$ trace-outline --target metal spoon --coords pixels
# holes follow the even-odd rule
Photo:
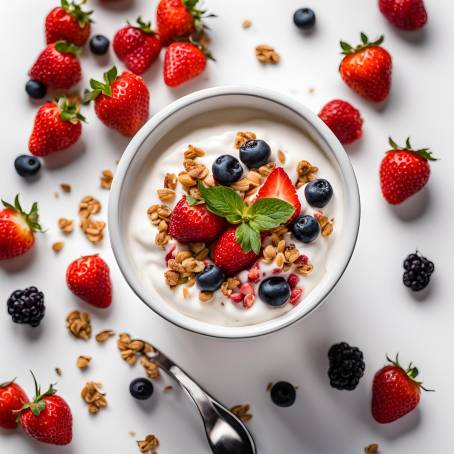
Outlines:
[[[201,416],[203,421],[208,442],[214,454],[255,454],[257,453],[254,441],[251,435],[241,420],[207,393],[186,373],[176,364],[160,351],[155,348],[153,352],[146,355],[155,362],[170,376],[175,379],[195,404]]]

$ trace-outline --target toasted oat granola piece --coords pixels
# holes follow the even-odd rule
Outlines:
[[[241,421],[246,422],[250,421],[252,419],[253,415],[249,413],[250,409],[250,405],[248,404],[239,404],[241,405],[237,405],[230,408],[230,411],[241,420]]]
[[[367,454],[378,454],[379,445],[376,443],[374,443],[364,448],[364,453]]]
[[[61,183],[60,186],[63,192],[68,193],[72,192],[71,191],[71,186],[69,184],[65,183]]]
[[[251,140],[256,139],[256,135],[255,133],[250,131],[245,131],[247,132],[239,131],[241,132],[237,132],[235,139],[234,146],[235,148],[239,149],[243,143],[247,141],[247,140]]]
[[[58,376],[62,376],[62,372],[61,368],[57,367],[55,368],[55,372]]]
[[[84,234],[88,240],[92,243],[96,244],[102,241],[104,237],[104,231],[106,224],[104,221],[95,220],[90,216],[86,218],[82,217],[80,221],[80,226]]]
[[[113,173],[111,170],[107,169],[103,170],[100,178],[100,184],[101,188],[106,189],[110,189],[112,184],[113,178]]]
[[[243,29],[247,29],[251,27],[252,23],[249,19],[244,19],[241,24]]]
[[[156,363],[146,356],[142,356],[141,360],[141,364],[145,371],[147,376],[152,379],[156,379],[160,377],[160,371],[158,366]]]
[[[148,454],[156,454],[156,450],[160,445],[158,438],[154,435],[150,434],[146,436],[144,440],[137,440],[137,444],[141,452],[141,453]]]
[[[256,55],[257,60],[263,64],[277,64],[280,60],[280,55],[276,52],[274,48],[266,44],[262,44],[255,47]]]
[[[130,365],[134,365],[139,357],[145,353],[150,353],[154,351],[152,345],[145,341],[138,339],[132,339],[128,333],[120,333],[117,342],[117,346],[120,352],[123,359]]]
[[[81,218],[87,218],[91,216],[93,214],[99,213],[101,210],[102,206],[100,202],[92,196],[88,195],[81,200],[81,201],[79,205],[79,214]]]
[[[164,178],[164,188],[169,188],[167,189],[175,190],[177,186],[177,178],[176,174],[172,173],[166,173],[165,177]]]
[[[307,183],[316,179],[317,177],[318,167],[314,166],[309,162],[305,160],[300,160],[297,165],[297,171],[298,177],[295,185],[297,189]]]
[[[91,336],[91,325],[90,316],[88,313],[77,310],[74,310],[67,315],[66,321],[66,325],[68,329],[73,336],[84,340],[88,340]]]
[[[81,355],[77,358],[76,365],[79,369],[87,369],[91,361],[92,357],[87,355]]]
[[[321,212],[317,211],[314,216],[317,220],[319,222],[322,236],[326,237],[330,236],[333,232],[334,228],[334,219],[329,218]]]
[[[63,241],[59,241],[52,244],[52,249],[53,251],[58,253],[59,252],[63,249],[64,245],[64,243]]]
[[[81,397],[88,405],[88,410],[90,414],[95,414],[99,412],[103,408],[107,407],[107,401],[104,393],[101,392],[102,384],[91,381],[88,381],[81,391]]]
[[[61,231],[66,234],[72,233],[73,229],[73,222],[71,219],[63,218],[59,218],[58,221],[58,226]]]
[[[174,190],[166,188],[162,188],[157,190],[157,194],[161,202],[165,202],[165,203],[174,201],[176,194]]]
[[[114,336],[115,332],[112,330],[108,329],[99,332],[96,334],[95,339],[98,343],[105,343],[110,337]]]
[[[198,157],[202,157],[205,156],[205,151],[200,148],[196,147],[195,147],[192,145],[188,145],[188,147],[187,149],[184,153],[184,158],[187,159],[194,159]]]

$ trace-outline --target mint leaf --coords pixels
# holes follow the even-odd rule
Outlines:
[[[237,192],[230,188],[223,186],[205,187],[199,180],[198,188],[202,195],[208,210],[219,216],[226,218],[231,223],[239,223],[243,219],[243,215],[247,208],[247,206]]]
[[[261,199],[258,199],[250,208],[247,213],[247,217],[250,221],[251,226],[256,230],[260,231],[265,230],[269,230],[287,222],[292,215],[295,209],[290,203],[276,198],[265,198]]]
[[[202,204],[204,203],[203,200],[200,200],[193,197],[189,195],[187,195],[186,198],[186,202],[191,206]]]
[[[261,237],[259,232],[251,227],[248,222],[243,222],[237,227],[236,232],[236,239],[239,244],[244,252],[247,253],[252,250],[257,254],[260,252],[261,246]]]

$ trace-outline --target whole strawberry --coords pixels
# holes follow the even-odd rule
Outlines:
[[[437,160],[432,155],[428,148],[417,150],[412,149],[409,138],[408,138],[404,147],[400,147],[389,137],[389,143],[392,149],[387,152],[382,160],[380,168],[380,182],[383,195],[387,202],[394,205],[399,204],[422,189],[429,180],[430,172],[430,168],[429,161]]]
[[[189,205],[186,197],[184,195],[172,211],[169,226],[169,234],[174,238],[182,243],[201,242],[209,243],[217,238],[224,229],[226,224],[224,219],[209,211],[204,204]]]
[[[39,222],[38,207],[37,202],[33,203],[32,207],[29,213],[24,212],[19,201],[19,195],[16,195],[13,205],[1,200],[5,208],[0,211],[0,260],[7,259],[22,255],[28,251],[33,245],[35,240],[34,236],[34,232],[38,232],[42,231]]]
[[[161,43],[159,37],[151,28],[151,22],[144,22],[139,15],[137,21],[137,25],[131,25],[128,21],[128,26],[122,28],[116,32],[113,41],[113,48],[118,58],[123,61],[129,70],[136,74],[141,74],[147,70],[157,58],[161,50]]]
[[[61,0],[61,6],[53,8],[46,17],[45,24],[46,43],[50,44],[60,40],[64,40],[79,46],[83,46],[89,38],[91,27],[91,21],[90,16],[94,11],[84,11],[81,6],[87,2],[83,0],[79,3],[75,1]]]
[[[330,128],[342,144],[349,144],[359,139],[362,134],[362,126],[363,122],[359,110],[354,107],[346,101],[336,99],[326,104],[319,113],[319,116],[324,123]]]
[[[107,126],[118,131],[125,136],[132,136],[141,128],[148,118],[149,112],[149,91],[142,78],[139,76],[126,71],[117,76],[117,70],[115,66],[104,74],[104,83],[91,79],[90,84],[92,91],[87,94],[85,98],[86,101],[95,100],[95,111],[100,120]]]
[[[82,76],[80,63],[78,59],[80,49],[74,45],[65,41],[58,41],[47,46],[38,57],[31,69],[29,74],[32,79],[41,82],[49,88],[56,89],[68,89],[80,81]]]
[[[82,129],[81,122],[86,120],[79,112],[79,107],[77,103],[71,103],[66,97],[62,97],[53,102],[49,102],[41,106],[36,115],[32,132],[29,141],[29,149],[32,154],[36,156],[46,156],[50,154],[67,148],[77,142],[81,134]]]
[[[420,401],[420,390],[431,391],[423,387],[421,382],[415,380],[419,370],[410,363],[409,367],[405,371],[399,364],[397,354],[395,362],[386,357],[390,364],[385,366],[376,373],[373,381],[372,390],[372,403],[371,405],[372,415],[376,421],[382,424],[393,422],[415,409]]]
[[[160,0],[156,12],[156,21],[159,35],[163,46],[168,46],[171,42],[180,38],[185,38],[195,32],[200,32],[203,28],[201,20],[206,11],[197,9],[198,0]]]
[[[216,243],[213,252],[213,259],[215,264],[223,270],[226,275],[231,276],[235,275],[241,271],[250,267],[257,259],[258,255],[253,250],[249,250],[249,252],[245,253],[236,238],[237,226],[231,226],[223,233]]]
[[[171,87],[175,87],[183,83],[200,75],[205,69],[208,58],[212,58],[203,47],[191,42],[177,42],[172,44],[166,49],[163,72],[165,84]]]
[[[40,442],[57,445],[66,445],[70,443],[72,439],[72,416],[70,407],[63,398],[57,395],[55,388],[51,385],[47,391],[43,393],[38,385],[34,376],[33,376],[35,384],[35,396],[32,402],[25,404],[20,411],[20,423],[25,433],[29,435]]]
[[[84,301],[96,307],[102,308],[106,308],[110,306],[112,302],[112,287],[109,268],[106,262],[97,255],[82,257],[74,261],[68,266],[66,274],[66,279],[68,287],[73,293]]]
[[[24,390],[12,380],[0,384],[0,427],[6,429],[15,429],[17,426],[17,411],[21,409],[29,400]]]
[[[383,35],[374,42],[369,42],[368,36],[361,32],[361,41],[363,42],[354,48],[349,44],[343,41],[340,42],[344,57],[340,64],[339,70],[342,78],[350,88],[366,99],[376,102],[383,101],[389,94],[391,85],[392,63],[391,55],[381,46],[384,40]]]
[[[379,0],[378,3],[380,11],[388,20],[392,24],[396,27],[405,30],[416,30],[422,28],[426,23],[428,18],[425,6],[423,0]]]

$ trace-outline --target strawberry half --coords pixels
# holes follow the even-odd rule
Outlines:
[[[74,1],[61,0],[61,6],[53,8],[46,17],[45,24],[46,43],[49,44],[60,40],[64,40],[79,46],[83,46],[88,39],[90,34],[92,21],[90,16],[94,11],[84,11],[81,6],[86,3],[86,0],[82,0],[79,4]]]
[[[112,287],[109,268],[106,262],[96,255],[85,256],[73,261],[67,268],[66,277],[68,287],[73,293],[84,301],[96,307],[102,308],[106,308],[110,306],[112,302]]]
[[[400,365],[397,354],[395,362],[386,357],[391,364],[384,367],[375,374],[372,387],[372,401],[371,405],[372,415],[376,421],[382,424],[393,422],[415,409],[419,403],[421,390],[432,391],[423,387],[421,382],[415,380],[419,372],[416,367],[412,367],[411,363],[405,371]]]
[[[41,82],[49,88],[56,89],[68,89],[80,81],[82,76],[81,71],[81,66],[77,56],[80,54],[80,48],[66,41],[60,40],[47,46],[38,57],[31,69],[29,74],[32,79]]]
[[[189,205],[184,195],[173,210],[170,218],[169,229],[169,234],[181,243],[202,242],[209,243],[216,239],[224,229],[226,225],[225,219],[209,211],[205,204]]]
[[[422,189],[428,182],[430,175],[430,168],[429,161],[437,161],[432,155],[428,148],[417,150],[412,149],[409,138],[407,138],[405,147],[400,147],[389,137],[389,142],[392,148],[385,155],[381,163],[380,170],[380,182],[383,195],[387,202],[394,205],[399,204]]]
[[[231,226],[223,233],[216,243],[213,252],[213,257],[214,263],[222,269],[226,275],[231,276],[235,275],[241,271],[250,267],[257,259],[258,255],[252,250],[246,253],[243,250],[236,238],[237,226]]]
[[[133,25],[128,22],[128,26],[122,28],[116,32],[113,41],[113,48],[119,59],[123,61],[129,70],[136,74],[141,74],[146,71],[159,56],[161,49],[161,43],[159,37],[151,28],[151,22],[144,22],[139,15],[137,21],[137,25]]]
[[[79,107],[78,103],[72,103],[65,97],[61,97],[54,102],[50,102],[45,104],[40,107],[36,115],[32,132],[29,141],[29,149],[32,154],[36,156],[46,156],[50,154],[67,148],[77,142],[81,134],[82,129],[81,122],[86,120],[79,112]]]
[[[299,216],[301,209],[301,204],[297,194],[296,189],[289,177],[283,168],[277,167],[271,172],[258,192],[257,199],[268,198],[277,198],[285,201],[289,203],[294,207],[294,211],[291,217],[286,224],[289,224]]]
[[[0,384],[0,427],[6,429],[15,429],[17,426],[17,413],[29,400],[24,390],[12,380],[11,381]]]
[[[13,205],[1,200],[5,208],[0,211],[0,260],[8,259],[14,257],[22,255],[28,251],[33,245],[35,240],[34,236],[34,232],[41,232],[42,230],[39,224],[38,205],[34,202],[29,213],[26,213],[22,208],[19,201],[19,195],[16,195]]]
[[[70,443],[72,439],[72,415],[70,407],[63,398],[57,395],[55,388],[51,385],[47,391],[42,394],[34,376],[33,377],[35,384],[35,396],[32,402],[25,404],[20,411],[20,422],[24,432],[40,442],[57,445],[66,445]]]

